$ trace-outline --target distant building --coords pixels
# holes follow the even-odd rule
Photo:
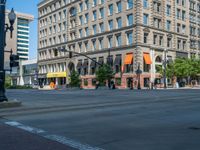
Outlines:
[[[6,35],[6,44],[7,44],[5,48],[6,50],[10,50],[12,49],[14,54],[18,54],[20,58],[20,60],[28,60],[29,50],[29,25],[32,20],[33,22],[34,16],[27,14],[16,12],[15,11],[16,15],[16,19],[14,24],[14,28],[12,40],[10,37],[10,32],[8,31]],[[5,53],[5,67],[6,69],[9,68],[9,58],[10,54],[9,53]],[[11,10],[7,10],[6,13],[6,24],[8,24],[9,26],[8,14],[10,11]]]
[[[12,78],[12,85],[18,85],[25,86],[23,85],[32,86],[37,85],[37,59],[31,59],[33,60],[28,60],[20,61],[20,65],[16,74],[12,74],[11,76]]]

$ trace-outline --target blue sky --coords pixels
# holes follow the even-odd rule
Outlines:
[[[15,11],[17,11],[23,13],[27,13],[33,15],[35,17],[34,21],[30,23],[30,44],[29,49],[30,47],[29,55],[30,59],[36,58],[37,56],[37,4],[38,4],[40,0],[7,0],[7,9],[11,9],[13,7]]]

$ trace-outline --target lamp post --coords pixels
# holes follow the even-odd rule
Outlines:
[[[140,68],[140,63],[138,63],[138,70],[137,68],[136,72],[138,79],[138,85],[137,89],[140,90],[141,90],[140,77],[142,73],[142,70]]]
[[[5,24],[5,10],[6,0],[0,0],[0,102],[2,102],[7,101],[7,97],[5,95],[5,77],[4,60],[4,50],[6,43],[6,36],[5,36],[7,31],[10,30],[11,34],[10,35],[12,39],[12,31],[14,30],[13,25],[15,21],[16,17],[16,16],[13,9],[12,10],[8,15],[9,20],[10,24],[10,26],[7,24]]]
[[[167,49],[164,49],[164,63],[163,61],[164,69],[164,87],[166,90],[167,86],[166,79],[166,74],[167,60]]]

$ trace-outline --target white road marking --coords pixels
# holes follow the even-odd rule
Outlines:
[[[39,135],[47,139],[58,142],[62,144],[66,145],[79,150],[103,150],[103,149],[96,147],[92,147],[86,144],[81,144],[81,143],[71,139],[67,138],[66,137],[57,135],[49,134],[45,131],[41,129],[35,128],[21,124],[21,123],[13,121],[9,121],[11,122],[5,122],[5,124],[27,131],[31,133]]]
[[[62,136],[54,135],[46,135],[48,136],[44,136],[47,138],[58,142],[69,146],[80,150],[103,150],[103,149],[95,147],[92,147],[86,144],[82,144],[78,142],[68,138]]]
[[[32,133],[36,134],[40,134],[46,132],[43,130],[39,129],[27,126],[24,125],[18,122],[12,121],[10,122],[5,122],[5,124],[19,128]]]

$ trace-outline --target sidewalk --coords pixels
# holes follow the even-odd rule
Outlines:
[[[0,132],[1,130],[0,137],[0,149],[3,150],[76,150],[72,148],[70,148],[57,142],[46,139],[35,134],[32,134],[17,128],[6,125],[2,123],[0,123]]]

